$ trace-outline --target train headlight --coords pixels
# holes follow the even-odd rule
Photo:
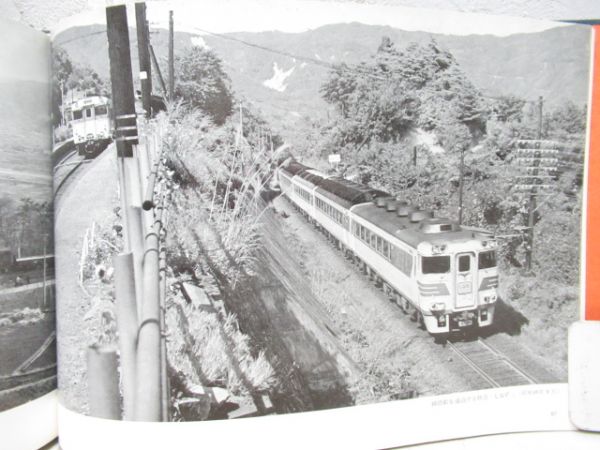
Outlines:
[[[437,312],[444,311],[446,308],[446,304],[442,302],[437,302],[430,305],[430,310],[433,312]]]
[[[440,245],[438,244],[433,244],[432,247],[432,254],[440,254],[445,252],[447,247],[445,244]]]
[[[496,301],[497,300],[497,296],[494,294],[492,295],[488,295],[484,296],[484,299],[483,299],[485,303],[492,303]]]

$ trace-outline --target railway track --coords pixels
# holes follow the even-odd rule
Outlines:
[[[501,387],[531,384],[538,384],[537,380],[509,358],[508,356],[480,338],[475,340],[462,342],[454,342],[448,341],[447,346],[453,351],[475,372],[491,387]]]
[[[44,277],[42,272],[39,268],[34,270],[22,271],[17,271],[0,274],[0,290],[15,287],[15,277],[20,276],[25,282],[23,285],[33,284],[38,282],[43,281]],[[53,279],[55,275],[54,268],[47,268],[46,279]]]
[[[76,149],[68,154],[55,166],[54,173],[54,197],[55,203],[60,193],[68,183],[69,181],[77,171],[86,161],[84,158],[78,155]]]

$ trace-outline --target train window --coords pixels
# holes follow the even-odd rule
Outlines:
[[[72,111],[73,116],[73,120],[78,120],[82,119],[82,111],[80,110],[76,110]]]
[[[366,230],[361,224],[360,229],[360,238],[364,241],[366,238]]]
[[[390,247],[387,241],[384,240],[383,243],[383,255],[387,258],[389,259],[390,255],[389,256],[390,251]]]
[[[95,115],[97,116],[106,115],[108,112],[107,106],[105,105],[99,105],[95,107]]]
[[[86,108],[85,111],[85,117],[90,118],[92,117],[92,109],[90,108]]]
[[[485,269],[489,268],[496,267],[497,263],[496,262],[496,254],[494,250],[490,251],[487,251],[479,253],[478,262],[478,269]]]
[[[370,245],[371,247],[375,249],[376,247],[376,242],[377,236],[375,234],[371,234]]]
[[[378,236],[377,235],[376,242],[377,248],[376,246],[377,251],[381,253],[382,251],[382,247],[383,245],[382,238]]]
[[[458,259],[458,271],[461,272],[468,272],[470,269],[470,265],[471,259],[470,255],[460,255]]]
[[[422,274],[436,274],[445,273],[449,272],[450,268],[450,256],[440,256],[422,257]]]

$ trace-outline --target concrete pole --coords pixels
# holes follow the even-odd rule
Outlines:
[[[136,386],[136,347],[138,323],[136,300],[136,291],[134,269],[134,259],[132,253],[121,253],[114,258],[115,280],[116,311],[119,342],[122,387],[123,393],[123,419],[128,420],[134,420]]]
[[[120,419],[121,415],[118,374],[117,354],[115,350],[106,346],[90,346],[87,352],[88,388],[90,415],[94,417],[109,419]]]
[[[138,330],[136,398],[135,413],[135,420],[142,421],[162,421],[161,358],[160,301],[159,294],[159,230],[156,226],[147,228],[145,239],[145,250],[143,264],[143,298],[141,309],[140,325]]]

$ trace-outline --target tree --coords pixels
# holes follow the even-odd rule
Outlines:
[[[544,133],[547,135],[561,136],[559,135],[584,135],[586,130],[586,120],[587,114],[585,106],[581,107],[576,106],[573,102],[567,101],[548,113],[544,117]]]
[[[513,122],[520,122],[523,118],[523,110],[526,100],[513,95],[504,95],[506,96],[501,96],[491,102],[490,109],[491,114],[494,119],[502,123]]]
[[[86,66],[80,66],[73,63],[65,50],[59,47],[54,47],[52,55],[53,81],[52,90],[53,116],[53,121],[55,126],[59,124],[61,120],[61,104],[63,92],[72,91],[78,91],[86,95],[99,95],[108,96],[108,89],[103,79],[92,69]]]
[[[221,60],[211,51],[194,45],[182,56],[176,59],[176,71],[178,75],[175,92],[176,97],[180,98],[192,108],[197,108],[209,115],[217,125],[222,125],[233,110],[233,95],[231,90],[229,78],[223,69]]]

